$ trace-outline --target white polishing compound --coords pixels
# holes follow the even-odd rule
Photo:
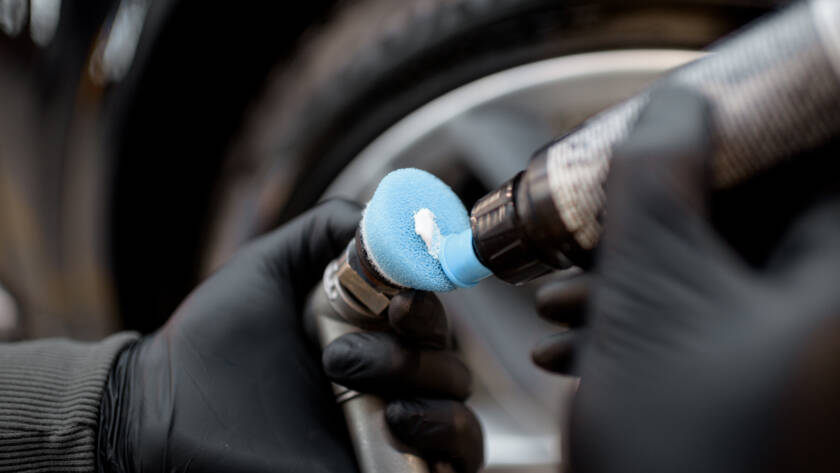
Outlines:
[[[420,208],[414,215],[414,225],[415,233],[420,236],[426,245],[427,250],[430,255],[436,259],[439,259],[441,244],[443,237],[435,219],[435,215],[429,208]]]

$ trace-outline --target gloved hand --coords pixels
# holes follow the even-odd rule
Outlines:
[[[306,338],[302,325],[302,314],[307,295],[320,278],[327,263],[339,255],[354,234],[360,217],[358,205],[334,201],[322,205],[241,250],[229,263],[192,292],[163,328],[121,352],[112,370],[101,406],[98,457],[101,472],[136,473],[152,471],[229,472],[345,472],[357,470],[345,423],[323,371],[319,350]],[[458,402],[467,396],[467,368],[444,349],[432,357],[418,347],[401,345],[404,341],[381,334],[362,334],[334,342],[345,349],[329,359],[332,367],[365,357],[357,349],[383,356],[400,354],[406,362],[386,372],[368,372],[364,382],[375,383],[390,377],[412,379],[416,384],[396,395],[393,405],[405,407],[388,418],[392,427],[408,445],[424,450],[443,438],[454,445],[468,445],[481,452],[481,437],[453,422],[465,420],[467,426],[476,419]],[[429,309],[428,303],[414,306],[399,301],[433,300],[433,296],[411,293],[399,297],[391,314],[413,327],[428,316],[436,322],[434,332],[422,332],[440,347],[446,335],[445,316],[438,302],[430,314],[420,313]],[[451,373],[452,385],[428,384],[415,374],[409,361],[428,357],[450,361],[443,373]],[[433,393],[440,400],[422,402],[412,398],[417,393]],[[448,457],[448,448],[434,450],[434,458]],[[353,339],[363,339],[365,343],[353,346]],[[357,378],[348,373],[347,385]],[[451,410],[441,414],[441,405]]]
[[[668,88],[654,97],[626,142],[616,150],[607,186],[608,199],[606,229],[597,259],[586,308],[586,331],[571,329],[536,351],[534,357],[582,377],[572,411],[569,436],[570,466],[576,472],[663,472],[840,471],[835,439],[840,409],[840,290],[840,201],[836,186],[790,225],[762,265],[752,265],[728,244],[710,221],[709,159],[714,145],[709,123],[710,107],[700,95]],[[574,299],[561,289],[544,291],[544,307]]]

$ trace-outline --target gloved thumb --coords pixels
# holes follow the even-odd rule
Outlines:
[[[262,260],[277,279],[292,284],[295,294],[305,294],[321,278],[328,263],[340,255],[354,235],[361,218],[361,206],[353,202],[335,199],[324,202],[306,212],[280,228],[262,237],[249,248],[253,256]]]
[[[616,147],[607,182],[606,226],[602,250],[619,250],[621,254],[644,258],[651,256],[645,253],[657,252],[664,239],[675,235],[679,241],[691,241],[697,230],[706,226],[710,193],[709,172],[713,149],[710,105],[701,93],[687,88],[665,87],[654,92],[650,100],[627,139]]]

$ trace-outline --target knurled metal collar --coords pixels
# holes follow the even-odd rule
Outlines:
[[[390,302],[390,298],[375,288],[353,268],[348,259],[358,255],[353,250],[354,244],[352,241],[340,257],[329,264],[324,273],[323,284],[328,300],[340,317],[347,322],[360,327],[380,326],[384,318],[383,313]]]

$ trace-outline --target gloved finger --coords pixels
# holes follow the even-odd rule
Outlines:
[[[266,262],[267,267],[285,281],[291,284],[296,294],[305,294],[322,276],[326,265],[343,251],[356,232],[361,215],[361,206],[350,201],[334,199],[323,202],[279,228],[257,240],[247,251]]]
[[[458,473],[475,473],[483,466],[484,458],[482,432],[480,424],[474,413],[462,403],[450,400],[424,399],[401,400],[391,401],[386,407],[385,418],[393,434],[403,442],[419,451],[423,457],[439,461],[448,462]]]
[[[581,341],[584,335],[582,331],[578,330],[569,330],[549,335],[538,341],[532,350],[531,355],[532,361],[540,367],[550,372],[567,375],[576,375],[576,358],[581,348]]]
[[[408,290],[398,294],[391,299],[388,310],[388,317],[390,325],[400,337],[411,342],[420,347],[441,349],[446,347],[448,339],[448,324],[444,308],[437,296],[431,292]]]
[[[565,324],[571,327],[578,327],[583,324],[590,290],[590,275],[580,275],[575,277],[545,284],[538,289],[536,297],[536,308],[540,316],[550,321]]]
[[[407,347],[393,334],[381,332],[358,332],[344,335],[331,342],[323,351],[322,360],[326,374],[332,381],[358,391],[391,398],[409,393],[427,396],[463,400],[469,396],[471,388],[471,375],[469,369],[452,351],[440,350],[420,350]]]

